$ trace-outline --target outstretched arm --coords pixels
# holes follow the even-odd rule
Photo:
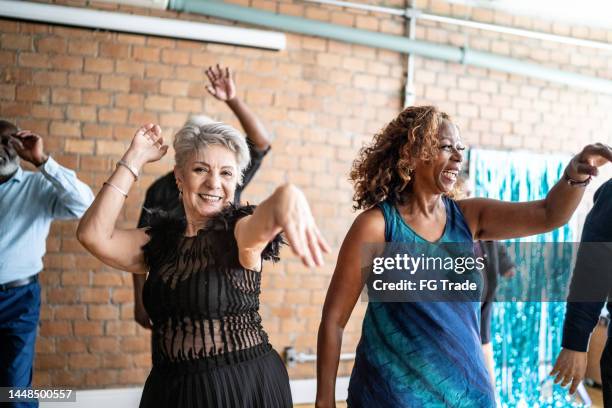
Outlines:
[[[481,240],[500,240],[533,235],[549,231],[559,227],[567,223],[579,204],[584,193],[584,188],[578,185],[573,185],[562,179],[550,190],[545,199],[535,201],[516,203],[480,198],[474,198],[457,201],[474,235],[474,239]],[[565,174],[571,179],[577,181],[584,181],[598,174],[597,168],[612,160],[612,149],[608,146],[599,143],[587,146],[571,160],[565,170]]]
[[[126,198],[127,194],[135,179],[131,171],[124,166],[118,166],[109,179],[102,188],[80,222],[77,231],[77,237],[86,249],[103,262],[115,268],[137,273],[142,273],[146,272],[142,247],[150,239],[143,229],[118,229],[115,225]],[[122,160],[139,172],[145,163],[158,160],[167,152],[168,146],[164,145],[159,126],[149,124],[140,128],[136,133],[128,150]]]
[[[260,269],[261,255],[266,246],[276,235],[282,231],[294,253],[298,256],[307,267],[323,265],[323,252],[329,252],[329,247],[316,225],[308,204],[302,192],[295,186],[287,184],[276,189],[274,193],[257,207],[253,214],[240,219],[236,224],[234,232],[238,245],[240,262],[246,269]]]
[[[259,119],[241,99],[237,97],[236,84],[234,74],[229,67],[221,68],[218,63],[215,67],[210,67],[205,71],[210,83],[206,88],[209,93],[217,99],[226,102],[228,106],[239,120],[246,134],[247,138],[257,150],[264,151],[268,149],[270,145],[270,138],[267,131]]]

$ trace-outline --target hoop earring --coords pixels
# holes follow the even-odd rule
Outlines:
[[[179,199],[181,202],[183,198],[182,194],[182,190],[179,190]]]

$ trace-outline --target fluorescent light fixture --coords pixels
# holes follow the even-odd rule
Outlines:
[[[11,0],[0,0],[0,16],[18,19],[65,25],[91,28],[158,36],[227,44],[275,50],[283,50],[286,45],[286,37],[284,33],[203,23],[172,19],[96,10],[89,9]]]

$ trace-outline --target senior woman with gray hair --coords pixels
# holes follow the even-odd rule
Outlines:
[[[199,126],[187,125],[175,135],[175,174],[186,216],[181,220],[161,217],[149,229],[118,229],[115,224],[129,190],[144,164],[158,160],[169,150],[162,140],[160,127],[149,123],[137,131],[129,148],[81,221],[77,231],[78,239],[91,253],[110,266],[135,273],[149,272],[143,293],[145,306],[152,320],[153,368],[145,384],[140,407],[292,407],[287,370],[269,343],[258,313],[262,260],[277,260],[282,230],[294,252],[306,266],[322,265],[322,252],[330,251],[315,223],[306,200],[300,190],[290,185],[281,186],[258,206],[235,207],[232,203],[235,189],[249,160],[248,148],[243,137],[232,127],[219,122]]]

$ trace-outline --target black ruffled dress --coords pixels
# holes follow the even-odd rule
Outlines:
[[[223,408],[292,408],[292,402],[287,371],[279,356],[269,343],[258,311],[261,277],[261,273],[243,268],[239,263],[237,244],[234,237],[234,227],[237,220],[253,212],[254,206],[235,207],[231,206],[216,217],[194,237],[184,237],[185,220],[158,220],[148,232],[152,240],[143,248],[149,272],[143,291],[144,305],[153,323],[152,336],[153,368],[145,384],[140,404],[140,408],[193,408],[200,407]],[[276,261],[282,240],[280,234],[267,246],[262,255],[263,259]]]

